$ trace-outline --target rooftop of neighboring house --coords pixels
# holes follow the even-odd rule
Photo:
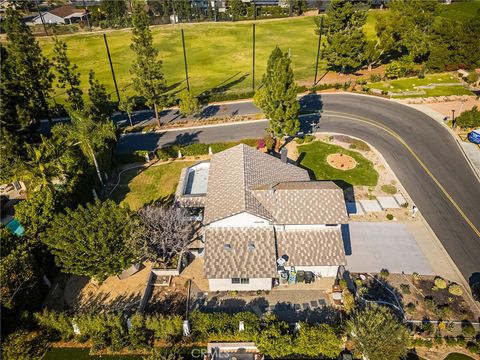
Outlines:
[[[55,15],[62,18],[68,18],[73,15],[81,16],[86,14],[85,9],[83,8],[77,8],[73,6],[69,5],[65,5],[49,10],[48,13]]]

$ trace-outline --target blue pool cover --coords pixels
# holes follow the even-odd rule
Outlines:
[[[24,232],[25,231],[23,226],[22,226],[18,220],[14,219],[10,221],[6,226],[12,233],[19,237],[23,236]]]

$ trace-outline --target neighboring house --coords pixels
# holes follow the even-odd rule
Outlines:
[[[42,14],[37,16],[31,21],[35,24],[42,24],[42,20],[41,17],[43,17],[43,21],[47,24],[69,24],[78,22],[86,19],[87,14],[84,8],[77,8],[73,6],[65,5],[51,10],[46,12],[40,13]]]
[[[286,269],[310,271],[322,277],[335,277],[339,266],[346,264],[341,225],[348,222],[343,191],[331,181],[311,181],[306,170],[256,150],[242,143],[230,149],[213,155],[210,162],[202,162],[182,171],[176,195],[176,201],[179,206],[190,208],[203,208],[205,273],[211,291],[240,290],[269,290]]]

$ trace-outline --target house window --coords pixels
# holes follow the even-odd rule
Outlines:
[[[232,278],[231,281],[232,284],[249,284],[249,278]]]

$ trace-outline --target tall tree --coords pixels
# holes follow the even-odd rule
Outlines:
[[[106,116],[112,116],[113,110],[110,104],[111,99],[109,94],[107,93],[105,85],[96,79],[94,71],[90,69],[89,76],[89,88],[88,93],[91,104],[90,107],[90,113],[96,118],[103,118]]]
[[[325,21],[325,26],[328,45],[325,51],[325,56],[329,64],[332,68],[339,69],[343,72],[357,69],[362,65],[364,57],[364,51],[366,44],[366,40],[363,31],[363,26],[366,21],[366,9],[348,0],[332,0],[327,9]],[[317,18],[317,26],[320,23]]]
[[[180,101],[179,105],[180,109],[180,113],[184,116],[186,116],[193,115],[198,113],[200,109],[200,104],[198,98],[193,95],[190,91],[184,90],[180,95]]]
[[[75,210],[67,209],[65,214],[58,214],[53,220],[44,241],[49,247],[55,257],[56,262],[65,272],[80,275],[90,276],[102,281],[108,276],[117,274],[129,266],[136,259],[132,249],[131,242],[135,242],[135,238],[138,230],[136,221],[129,209],[120,206],[109,200],[104,202],[97,201],[93,204],[87,204],[86,207],[80,206]]]
[[[428,55],[430,44],[430,37],[439,3],[437,0],[393,0],[388,5],[390,10],[386,19],[389,25],[385,27],[386,34],[383,36],[395,40],[391,43],[394,49],[402,55],[409,54],[415,61],[423,61]]]
[[[149,106],[153,106],[155,112],[155,116],[159,127],[161,126],[159,115],[160,108],[166,105],[167,101],[166,90],[166,81],[164,77],[162,66],[162,61],[158,59],[158,51],[153,45],[153,40],[149,24],[149,19],[147,14],[144,10],[144,4],[140,1],[134,1],[133,6],[132,21],[133,25],[132,34],[132,42],[131,47],[135,54],[136,58],[133,64],[131,71],[134,76],[133,83],[134,87],[138,94],[142,96],[146,99]]]
[[[277,46],[272,52],[268,60],[266,73],[263,76],[263,86],[255,92],[254,103],[261,108],[265,115],[269,120],[269,130],[278,138],[285,136],[294,136],[299,130],[299,111],[300,107],[297,98],[297,86],[295,82],[292,68],[288,53],[283,53]]]
[[[4,24],[4,29],[7,35],[7,49],[8,53],[5,66],[10,68],[10,72],[11,80],[19,90],[23,92],[25,103],[16,103],[17,113],[20,113],[22,117],[39,121],[41,117],[42,113],[39,109],[43,110],[43,115],[49,117],[48,105],[49,95],[52,85],[53,75],[50,70],[50,63],[43,55],[39,45],[33,36],[29,27],[23,23],[20,13],[11,7],[6,10],[6,16]]]
[[[227,3],[227,8],[228,13],[233,21],[234,21],[241,17],[245,15],[246,9],[244,3],[240,0],[228,0]]]
[[[135,103],[134,101],[134,97],[130,97],[125,94],[123,94],[120,99],[120,101],[118,105],[118,109],[121,111],[126,113],[131,127],[132,125],[133,127],[132,118],[132,114],[134,107]]]
[[[193,224],[188,215],[183,209],[161,206],[150,205],[143,208],[139,211],[139,215],[145,230],[140,245],[140,252],[143,258],[150,261],[155,262],[159,260],[166,264],[170,263],[174,256],[178,254],[185,249],[192,239],[194,229]]]
[[[110,120],[98,121],[92,116],[94,115],[71,111],[69,114],[71,119],[71,125],[67,125],[64,129],[67,136],[74,140],[75,144],[79,146],[82,152],[89,163],[94,165],[101,185],[103,186],[104,183],[102,173],[101,164],[98,159],[100,154],[107,153],[116,140],[115,126]],[[109,163],[103,163],[104,167],[109,166]]]
[[[407,346],[409,337],[406,327],[395,318],[387,307],[374,304],[368,306],[364,309],[353,313],[352,317],[346,321],[345,326],[347,334],[353,340],[357,354],[369,360],[384,360],[386,353],[390,359],[399,359],[404,357],[407,353]]]
[[[107,23],[109,27],[122,27],[127,25],[127,8],[125,0],[103,0],[101,3],[101,9],[105,16]]]
[[[58,81],[57,86],[62,89],[66,89],[68,105],[74,110],[83,110],[84,103],[83,100],[83,92],[80,87],[80,75],[76,64],[71,64],[67,54],[67,46],[65,42],[56,37],[54,47],[53,64],[58,75]]]

